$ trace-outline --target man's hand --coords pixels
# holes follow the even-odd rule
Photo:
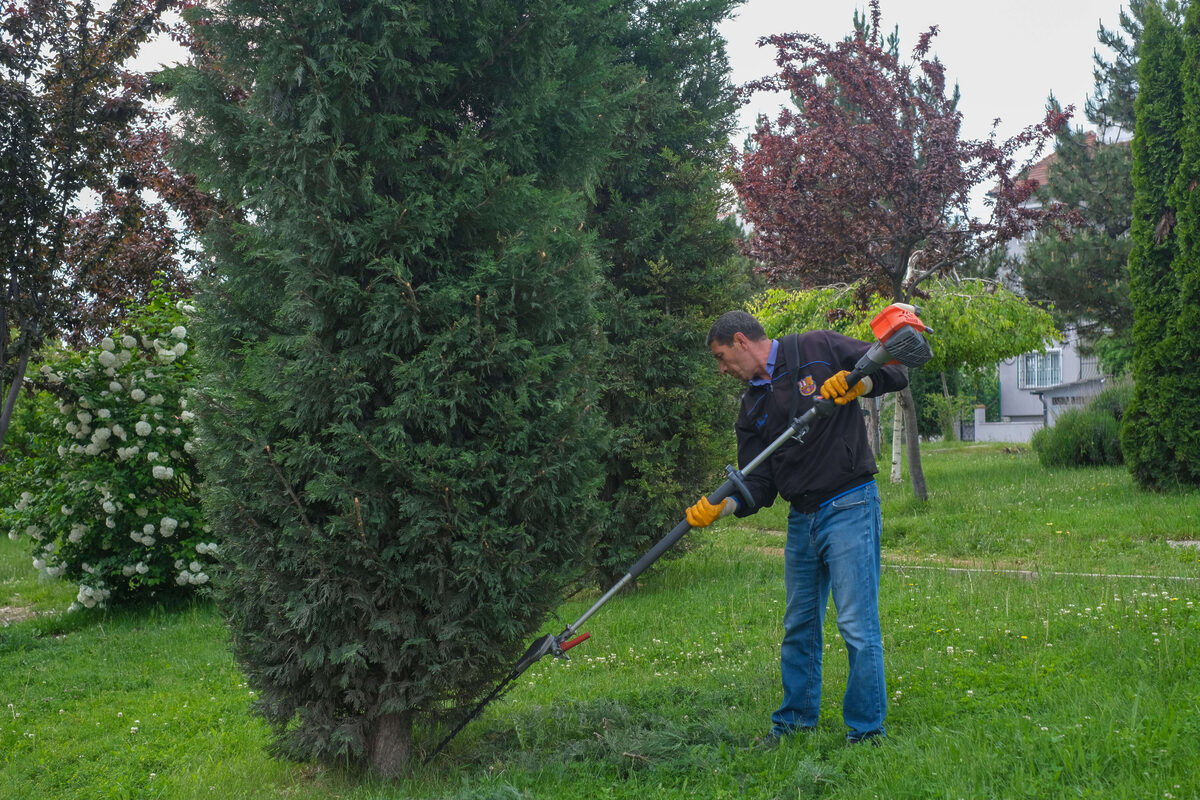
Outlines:
[[[821,398],[832,399],[839,406],[843,406],[871,390],[873,384],[870,377],[864,377],[852,388],[848,387],[846,378],[849,374],[849,370],[842,370],[825,381],[822,385],[820,391]]]
[[[710,503],[706,497],[701,497],[697,503],[687,509],[686,514],[687,521],[690,526],[696,528],[702,528],[711,525],[717,518],[725,516],[736,511],[738,507],[737,499],[730,497],[715,505]]]

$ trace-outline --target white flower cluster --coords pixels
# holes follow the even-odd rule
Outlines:
[[[89,586],[85,584],[81,584],[77,596],[76,601],[69,610],[77,610],[81,606],[87,608],[92,608],[98,605],[103,605],[107,599],[111,596],[111,592],[107,588]]]
[[[188,585],[202,585],[208,582],[210,578],[203,570],[203,565],[198,561],[191,561],[189,565],[182,559],[175,561],[175,568],[180,571],[177,576],[176,583],[181,586]]]
[[[182,340],[186,338],[188,332],[184,326],[176,326],[171,331],[171,335],[180,341],[169,346],[169,342],[165,343],[159,339],[149,340],[143,338],[143,344],[147,350],[153,350],[159,362],[165,364],[172,363],[175,359],[184,355],[188,349],[188,345]]]

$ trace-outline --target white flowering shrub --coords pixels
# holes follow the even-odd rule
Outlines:
[[[31,381],[57,398],[56,412],[41,415],[36,446],[18,470],[7,472],[9,494],[18,498],[0,513],[0,524],[8,528],[10,538],[30,541],[34,566],[48,576],[65,578],[80,585],[75,608],[102,606],[106,603],[164,591],[188,591],[208,584],[219,548],[202,519],[196,488],[194,417],[187,404],[192,375],[186,322],[187,303],[159,292],[118,331],[90,350],[58,354],[31,376]]]

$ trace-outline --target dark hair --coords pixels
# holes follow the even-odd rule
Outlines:
[[[724,346],[731,346],[735,334],[740,332],[752,341],[760,341],[767,338],[763,327],[755,317],[745,311],[736,310],[723,313],[714,323],[709,332],[706,343],[710,347],[715,342]]]

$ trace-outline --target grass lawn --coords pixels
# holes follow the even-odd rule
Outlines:
[[[269,734],[248,708],[253,695],[229,656],[220,616],[208,603],[135,611],[53,613],[74,599],[71,587],[37,581],[22,545],[0,542],[0,662],[0,798],[461,798],[821,798],[1200,797],[1200,549],[1175,543],[1200,539],[1200,494],[1152,496],[1137,492],[1122,469],[1045,471],[1032,454],[994,446],[930,445],[924,459],[931,501],[922,506],[883,475],[885,569],[881,594],[890,700],[887,741],[880,747],[846,747],[839,706],[847,666],[830,612],[822,720],[817,732],[767,752],[750,747],[777,703],[783,508],[773,508],[746,520],[724,520],[704,535],[700,548],[645,575],[640,591],[614,599],[585,626],[593,635],[568,662],[543,660],[463,732],[442,757],[397,784],[364,783],[334,768],[281,762],[268,756]],[[559,613],[568,623],[595,600],[595,594],[576,598]]]

